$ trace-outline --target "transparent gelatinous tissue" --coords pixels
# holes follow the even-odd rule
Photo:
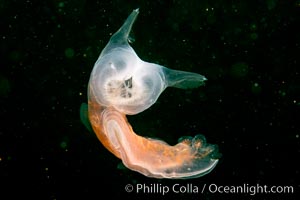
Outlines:
[[[93,68],[90,78],[88,89],[88,106],[83,104],[81,112],[84,119],[84,109],[88,109],[88,115],[89,121],[95,133],[103,145],[116,156],[121,159],[126,167],[150,177],[161,178],[194,178],[202,176],[210,172],[216,165],[218,161],[218,151],[216,145],[207,144],[204,136],[200,135],[193,137],[182,137],[177,145],[171,146],[161,140],[145,138],[135,134],[132,128],[126,119],[126,115],[133,115],[142,112],[155,103],[162,92],[168,87],[174,87],[184,89],[194,88],[203,85],[206,78],[200,74],[170,69],[157,64],[146,62],[140,59],[128,42],[129,34],[133,24],[139,12],[137,9],[132,12],[119,30],[113,35],[108,43],[101,53]],[[89,123],[83,120],[88,128]]]

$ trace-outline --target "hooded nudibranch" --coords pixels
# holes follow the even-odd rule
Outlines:
[[[145,138],[134,133],[133,129],[126,119],[126,115],[132,115],[140,113],[147,109],[155,103],[161,93],[169,86],[184,89],[195,88],[204,84],[206,78],[200,74],[170,69],[157,64],[146,62],[140,59],[128,42],[131,28],[140,10],[136,9],[129,15],[127,19],[118,31],[113,34],[105,48],[104,48],[95,64],[89,80],[88,91],[88,105],[82,106],[81,112],[88,110],[88,119],[94,131],[101,142],[109,151],[122,160],[124,165],[128,168],[149,177],[159,178],[182,179],[195,178],[200,177],[210,172],[216,165],[218,161],[218,150],[217,146],[206,143],[204,135],[196,135],[194,138],[190,137],[184,137],[180,139],[178,144],[174,146],[169,145],[163,141],[155,139]]]

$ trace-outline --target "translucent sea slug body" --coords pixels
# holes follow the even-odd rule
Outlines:
[[[126,115],[133,115],[142,112],[155,103],[161,93],[168,87],[175,87],[184,89],[193,88],[203,85],[206,78],[199,74],[169,69],[160,65],[143,61],[138,56],[128,42],[128,37],[133,24],[139,12],[137,9],[132,12],[119,30],[113,35],[108,43],[101,53],[93,68],[90,78],[88,89],[88,117],[94,131],[103,145],[116,156],[121,159],[126,167],[150,177],[159,178],[194,178],[202,176],[210,172],[216,165],[218,160],[215,156],[217,152],[216,146],[206,143],[204,136],[198,135],[193,138],[189,137],[181,138],[177,145],[171,146],[160,140],[145,138],[135,134],[132,128],[126,119]]]

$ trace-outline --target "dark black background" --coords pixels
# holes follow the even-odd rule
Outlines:
[[[124,189],[126,184],[162,184],[170,187],[176,183],[184,185],[192,184],[200,187],[204,184],[235,185],[290,185],[294,187],[294,194],[259,194],[254,196],[237,194],[212,194],[207,191],[203,194],[170,194],[166,196],[159,194],[148,194],[149,197],[160,199],[173,195],[177,199],[295,199],[299,191],[299,118],[299,77],[300,35],[299,26],[300,1],[283,1],[277,0],[255,1],[198,1],[194,0],[158,1],[88,1],[82,0],[54,1],[18,1],[0,1],[0,184],[0,199],[14,199],[15,195],[21,195],[25,198],[38,199],[103,199],[106,194],[111,198],[144,198],[143,194],[126,193]],[[199,73],[209,78],[205,86],[194,90],[182,90],[170,88],[163,93],[156,104],[148,110],[135,116],[130,116],[129,120],[136,132],[141,135],[161,138],[171,144],[176,144],[177,139],[184,135],[195,135],[200,133],[206,136],[209,143],[217,144],[222,155],[219,164],[211,173],[201,178],[190,180],[163,180],[151,179],[132,171],[123,168],[119,160],[104,148],[93,133],[89,133],[82,124],[79,117],[79,108],[82,103],[87,101],[86,94],[88,79],[94,63],[110,37],[122,24],[131,11],[140,7],[140,14],[133,28],[133,36],[135,40],[132,46],[143,60],[160,64],[170,68]]]

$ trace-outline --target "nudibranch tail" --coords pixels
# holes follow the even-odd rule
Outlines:
[[[142,137],[134,133],[132,128],[126,119],[125,115],[112,108],[104,109],[101,115],[101,118],[97,117],[101,107],[97,112],[97,107],[98,106],[89,101],[89,107],[94,108],[89,111],[91,122],[98,137],[105,146],[109,150],[123,161],[124,165],[133,170],[141,173],[148,177],[176,179],[184,179],[200,177],[210,172],[216,165],[218,161],[217,154],[217,146],[206,143],[204,136],[198,135],[193,138],[192,137],[181,139],[177,145],[171,146],[160,140]]]
[[[125,115],[119,112],[112,107],[106,108],[100,105],[91,98],[89,101],[89,119],[94,131],[101,142],[109,151],[122,160],[123,164],[130,169],[138,172],[146,176],[156,178],[181,179],[186,179],[197,178],[205,175],[212,171],[217,164],[220,156],[217,146],[207,143],[203,135],[197,135],[194,137],[182,137],[175,146],[171,146],[161,140],[145,138],[136,134],[127,120]]]

